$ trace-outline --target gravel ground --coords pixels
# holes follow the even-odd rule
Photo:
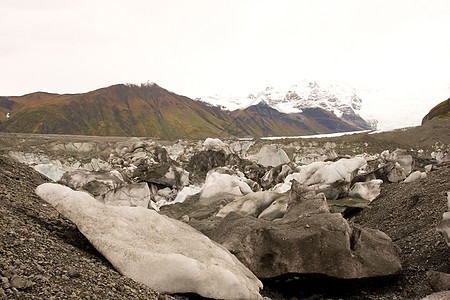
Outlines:
[[[50,206],[35,195],[34,190],[38,185],[49,180],[27,166],[4,157],[0,156],[0,272],[1,278],[0,299],[187,299],[183,296],[173,296],[162,294],[121,275],[96,251],[79,231],[74,224],[61,216]]]
[[[369,209],[364,210],[353,219],[354,222],[369,227],[381,230],[391,237],[394,242],[401,250],[401,258],[403,269],[403,274],[394,285],[368,291],[368,298],[391,299],[395,296],[400,299],[419,299],[433,292],[429,284],[426,273],[428,271],[435,271],[450,273],[450,248],[444,242],[443,238],[436,230],[437,225],[441,222],[443,213],[447,210],[447,192],[450,192],[450,162],[439,166],[428,174],[426,178],[410,183],[383,184],[381,195],[370,205]]]

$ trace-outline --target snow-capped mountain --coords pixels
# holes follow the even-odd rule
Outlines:
[[[285,87],[268,87],[261,91],[255,94],[250,94],[246,97],[234,97],[217,95],[213,96],[199,98],[198,100],[232,111],[237,109],[241,109],[264,102],[273,108],[281,112],[289,114],[300,113],[307,108],[320,108],[332,113],[337,117],[342,119],[352,124],[356,122],[359,127],[364,127],[373,128],[373,123],[369,124],[361,124],[365,122],[359,115],[362,105],[362,99],[356,94],[356,90],[349,86],[341,84],[326,85],[321,86],[315,81],[303,80],[295,84]]]

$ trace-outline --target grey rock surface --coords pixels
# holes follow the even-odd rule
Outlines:
[[[347,279],[356,279],[398,275],[401,271],[401,265],[397,249],[389,237],[382,232],[349,224],[340,214],[333,214],[329,212],[328,206],[323,194],[316,195],[314,191],[304,190],[294,182],[289,205],[286,214],[282,220],[270,221],[259,219],[233,212],[228,214],[215,230],[210,233],[210,237],[223,245],[233,253],[260,278],[271,278],[286,274],[315,274],[320,276]]]

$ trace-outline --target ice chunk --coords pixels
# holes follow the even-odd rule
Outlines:
[[[224,193],[240,196],[247,194],[252,192],[252,191],[249,185],[241,180],[239,177],[226,174],[216,173],[218,172],[213,172],[208,174],[204,185],[202,188],[200,196],[202,198],[208,198]]]
[[[105,258],[121,273],[158,291],[172,293],[196,293],[205,297],[221,299],[262,299],[259,293],[262,284],[250,271],[222,246],[214,242],[188,225],[176,220],[161,215],[154,211],[140,207],[112,206],[100,203],[86,193],[74,190],[58,184],[46,183],[39,186],[36,190],[36,194],[52,205],[62,214],[76,224],[78,228]]]

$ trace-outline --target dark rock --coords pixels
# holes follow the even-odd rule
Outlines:
[[[266,190],[271,188],[277,184],[285,181],[286,176],[292,173],[293,173],[293,168],[287,164],[282,164],[284,165],[279,165],[275,167],[274,167],[268,171],[266,173],[261,179],[261,186]]]
[[[201,151],[193,155],[187,164],[186,169],[190,174],[190,179],[195,183],[199,183],[204,181],[208,172],[212,169],[219,167],[230,166],[236,166],[238,170],[244,172],[247,178],[259,183],[259,179],[266,173],[266,168],[248,160],[240,158],[237,154],[231,153],[226,153],[222,150],[220,151],[208,150],[206,151]]]
[[[354,177],[351,183],[351,187],[352,186],[357,182],[364,182],[376,179],[380,179],[384,182],[389,182],[388,177],[388,175],[393,168],[394,170],[395,163],[391,162],[384,165],[368,173],[359,175]]]
[[[78,270],[74,268],[70,268],[67,273],[68,276],[72,278],[77,278],[81,276],[81,275]]]
[[[2,272],[4,277],[9,278],[9,280],[12,276],[17,274],[17,271],[13,268],[11,267],[7,269]]]
[[[335,200],[342,197],[346,196],[349,189],[350,185],[349,183],[343,180],[340,180],[335,182],[330,185],[326,185],[322,187],[319,187],[316,191],[316,193],[323,193],[325,196],[327,200]]]
[[[12,286],[11,285],[7,277],[1,277],[1,285],[2,283],[1,287],[4,289],[8,289]]]
[[[8,298],[4,291],[2,287],[0,287],[0,299],[5,300],[9,299]]]
[[[340,213],[342,214],[344,218],[348,219],[350,217],[363,209],[368,207],[370,201],[358,198],[346,197],[335,200],[327,200],[330,210],[331,213]]]
[[[450,274],[440,272],[432,271],[428,271],[427,274],[428,279],[431,287],[432,287],[433,291],[437,292],[450,290]]]
[[[291,200],[284,218],[275,222],[258,219],[233,212],[227,215],[217,228],[209,233],[210,237],[224,246],[234,254],[260,278],[271,278],[286,274],[300,274],[345,279],[359,279],[397,275],[402,271],[397,249],[389,237],[380,231],[351,225],[339,214],[331,214],[323,194],[316,195],[314,191],[309,191],[300,187],[298,183],[294,181],[291,193]]]
[[[103,172],[87,171],[82,169],[66,171],[61,178],[59,182],[76,190],[84,190],[95,196],[104,195],[109,191],[114,189],[122,185],[123,183],[119,178],[115,176],[110,173]]]
[[[35,284],[34,282],[23,277],[17,275],[13,275],[10,281],[12,287],[13,287],[19,290],[23,290],[29,288]]]

